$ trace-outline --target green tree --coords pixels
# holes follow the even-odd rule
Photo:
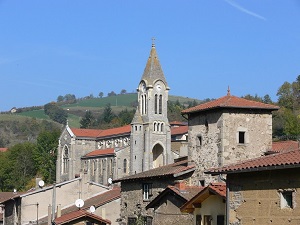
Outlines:
[[[292,84],[291,84],[288,82],[284,82],[284,84],[278,89],[277,94],[278,98],[278,102],[279,106],[284,107],[289,109],[293,109],[294,104],[293,101],[294,101],[293,96],[293,91]]]
[[[284,134],[292,139],[297,140],[300,134],[300,121],[299,117],[292,112],[293,111],[289,109],[285,109],[284,112],[284,130]]]
[[[106,123],[110,123],[115,116],[115,115],[112,111],[111,105],[109,103],[105,106],[104,111],[102,115],[102,121],[104,121]]]
[[[104,95],[104,93],[103,92],[99,92],[99,96],[101,99]]]
[[[61,95],[60,94],[57,98],[57,102],[63,102],[64,101],[64,97]]]
[[[56,172],[56,161],[57,153],[58,139],[60,135],[60,131],[58,129],[51,132],[47,131],[44,131],[40,133],[37,139],[37,143],[34,154],[34,158],[36,163],[38,172],[43,178],[46,183],[53,183],[55,180]]]
[[[68,115],[68,113],[60,107],[54,102],[52,102],[45,105],[44,106],[44,110],[45,114],[47,114],[52,120],[61,124],[66,124],[67,119]]]
[[[273,101],[272,101],[270,96],[267,94],[263,97],[263,103],[269,104],[273,104]]]
[[[85,113],[85,115],[80,121],[80,128],[91,128],[95,123],[95,119],[91,111],[89,110],[88,109]]]
[[[120,93],[121,95],[122,93],[122,95],[127,93],[128,92],[124,89],[122,89]]]
[[[114,96],[116,96],[116,93],[114,91],[110,91],[112,92],[109,92],[107,96],[109,97]]]

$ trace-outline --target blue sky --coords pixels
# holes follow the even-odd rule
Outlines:
[[[211,98],[218,98],[225,95],[229,85],[232,95],[240,96],[248,94],[262,96],[269,94],[273,101],[277,100],[276,94],[278,89],[285,81],[292,82],[300,75],[300,0],[188,0],[150,0],[103,1],[99,0],[54,0],[50,1],[40,0],[0,0],[0,75],[1,79],[0,98],[0,111],[6,111],[13,107],[38,106],[57,100],[58,95],[73,94],[78,98],[92,94],[97,97],[101,90],[106,96],[108,92],[114,91],[119,94],[123,88],[130,92],[136,90],[150,52],[152,37],[156,38],[156,47],[163,70],[171,90],[169,94],[200,99]]]

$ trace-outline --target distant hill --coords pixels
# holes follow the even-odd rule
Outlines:
[[[43,106],[37,107],[31,107],[29,106],[21,109],[17,109],[17,113],[12,113],[8,112],[0,114],[0,147],[7,147],[20,142],[27,141],[34,141],[41,130],[46,129],[50,130],[56,128],[62,129],[63,125],[54,122],[44,113]],[[80,118],[85,115],[86,110],[90,110],[96,118],[98,116],[103,113],[104,107],[108,104],[110,104],[114,113],[116,114],[125,109],[131,110],[136,108],[137,104],[137,93],[132,93],[128,94],[121,94],[114,96],[100,98],[80,99],[75,103],[71,104],[66,104],[60,103],[60,106],[68,112],[68,122],[71,127],[80,127]],[[169,102],[178,102],[186,107],[194,103],[200,104],[203,101],[196,99],[185,97],[169,95]]]

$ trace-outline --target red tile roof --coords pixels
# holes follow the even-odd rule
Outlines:
[[[95,138],[99,136],[102,131],[103,130],[95,129],[87,129],[75,128],[71,128],[71,129],[75,136],[80,137],[91,137]]]
[[[105,130],[102,131],[98,137],[103,137],[119,135],[124,134],[128,134],[126,133],[130,134],[131,130],[131,125],[126,125],[126,126],[114,128],[109,129]]]
[[[101,149],[95,150],[89,153],[82,157],[91,157],[105,155],[114,155],[115,151],[114,152],[114,148],[111,148],[107,149]]]
[[[0,148],[0,152],[6,152],[8,149],[9,148]]]
[[[149,170],[139,173],[121,178],[119,179],[113,180],[113,183],[125,181],[134,180],[157,177],[166,176],[171,176],[175,175],[179,173],[190,172],[195,170],[195,165],[190,165],[188,164],[188,160],[183,160],[178,162],[159,167]]]
[[[171,134],[172,136],[175,135],[183,134],[188,133],[188,126],[181,126],[177,127],[171,127]]]
[[[61,224],[68,224],[72,221],[82,218],[89,218],[97,221],[101,223],[99,224],[111,224],[111,221],[108,220],[96,215],[83,210],[77,210],[61,216],[62,217],[59,217],[54,220],[54,224],[58,225]]]
[[[289,141],[283,141],[273,142],[272,145],[272,151],[275,152],[281,152],[286,151],[295,150],[299,149],[299,142],[297,141],[287,140]]]
[[[170,125],[173,126],[186,126],[187,124],[187,122],[175,121],[170,122]]]
[[[187,114],[214,109],[221,108],[238,108],[255,109],[276,110],[280,109],[279,108],[278,106],[273,105],[245,99],[230,95],[225,96],[215,100],[198,105],[182,111],[182,114]]]
[[[240,162],[222,167],[209,169],[206,173],[213,174],[225,174],[232,173],[249,172],[256,171],[271,170],[278,169],[291,168],[300,167],[300,150],[294,150],[292,151],[284,152],[265,156]]]
[[[212,195],[217,195],[221,197],[221,198],[225,200],[226,198],[226,184],[224,183],[212,183],[205,187],[201,190],[188,201],[182,206],[181,207],[181,211],[184,212],[188,212],[190,213],[194,211],[195,207],[195,203],[201,203],[206,200],[206,199]]]

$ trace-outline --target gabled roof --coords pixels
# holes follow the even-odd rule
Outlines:
[[[283,141],[273,142],[272,145],[272,150],[270,151],[277,152],[284,152],[288,151],[295,150],[299,149],[299,143],[298,141],[286,140],[288,141]]]
[[[203,189],[203,187],[197,186],[185,186],[185,188],[184,190],[180,190],[179,188],[175,186],[170,185],[168,186],[146,206],[146,209],[150,208],[154,208],[156,204],[160,204],[160,200],[165,196],[170,195],[178,197],[178,198],[182,199],[183,202],[185,202],[189,200],[197,194],[197,193]]]
[[[111,224],[111,221],[106,219],[104,219],[101,217],[83,210],[77,210],[61,216],[62,217],[59,217],[54,220],[54,224],[58,225],[65,224],[70,224],[70,222],[83,218],[86,220],[87,219],[89,219],[93,221],[97,221],[100,224]]]
[[[188,160],[183,160],[178,162],[159,167],[136,174],[127,176],[119,179],[113,180],[113,184],[114,183],[125,181],[129,181],[142,179],[158,177],[170,176],[175,177],[191,172],[195,170],[195,166],[194,164],[190,165],[189,164]]]
[[[100,134],[102,131],[103,130],[95,129],[90,129],[74,128],[70,128],[72,132],[73,132],[76,137],[86,137],[97,138]]]
[[[215,109],[226,108],[230,108],[249,109],[259,109],[270,110],[270,111],[279,109],[279,107],[274,105],[262,103],[260,102],[249,100],[231,95],[228,93],[227,95],[215,100],[198,105],[197,106],[186,109],[181,112],[183,114],[189,114],[204,111]]]
[[[12,192],[0,192],[0,203],[2,203],[10,199],[12,199],[16,197],[18,197],[23,193],[25,192],[20,192],[16,193]]]
[[[220,174],[240,173],[245,172],[261,171],[268,170],[272,170],[292,168],[299,168],[300,166],[300,150],[294,150],[292,151],[284,152],[270,155],[264,156],[257,158],[244,161],[218,168],[212,168],[205,172],[206,173],[215,175]]]
[[[159,80],[163,81],[167,88],[168,89],[166,80],[161,67],[156,51],[155,45],[153,43],[152,46],[148,60],[141,80],[143,80],[145,81],[147,86],[152,85],[158,80]]]
[[[188,132],[188,126],[181,126],[177,127],[171,127],[171,133],[172,137],[174,135],[187,134]]]
[[[98,137],[99,138],[101,138],[111,136],[115,136],[125,134],[130,134],[131,130],[131,125],[125,125],[125,126],[114,128],[103,130],[102,131]]]
[[[212,183],[210,184],[201,190],[188,201],[183,205],[181,207],[181,211],[190,213],[194,211],[195,207],[195,205],[200,203],[200,204],[205,200],[212,195],[217,195],[223,199],[225,200],[226,198],[226,184],[224,183]]]

